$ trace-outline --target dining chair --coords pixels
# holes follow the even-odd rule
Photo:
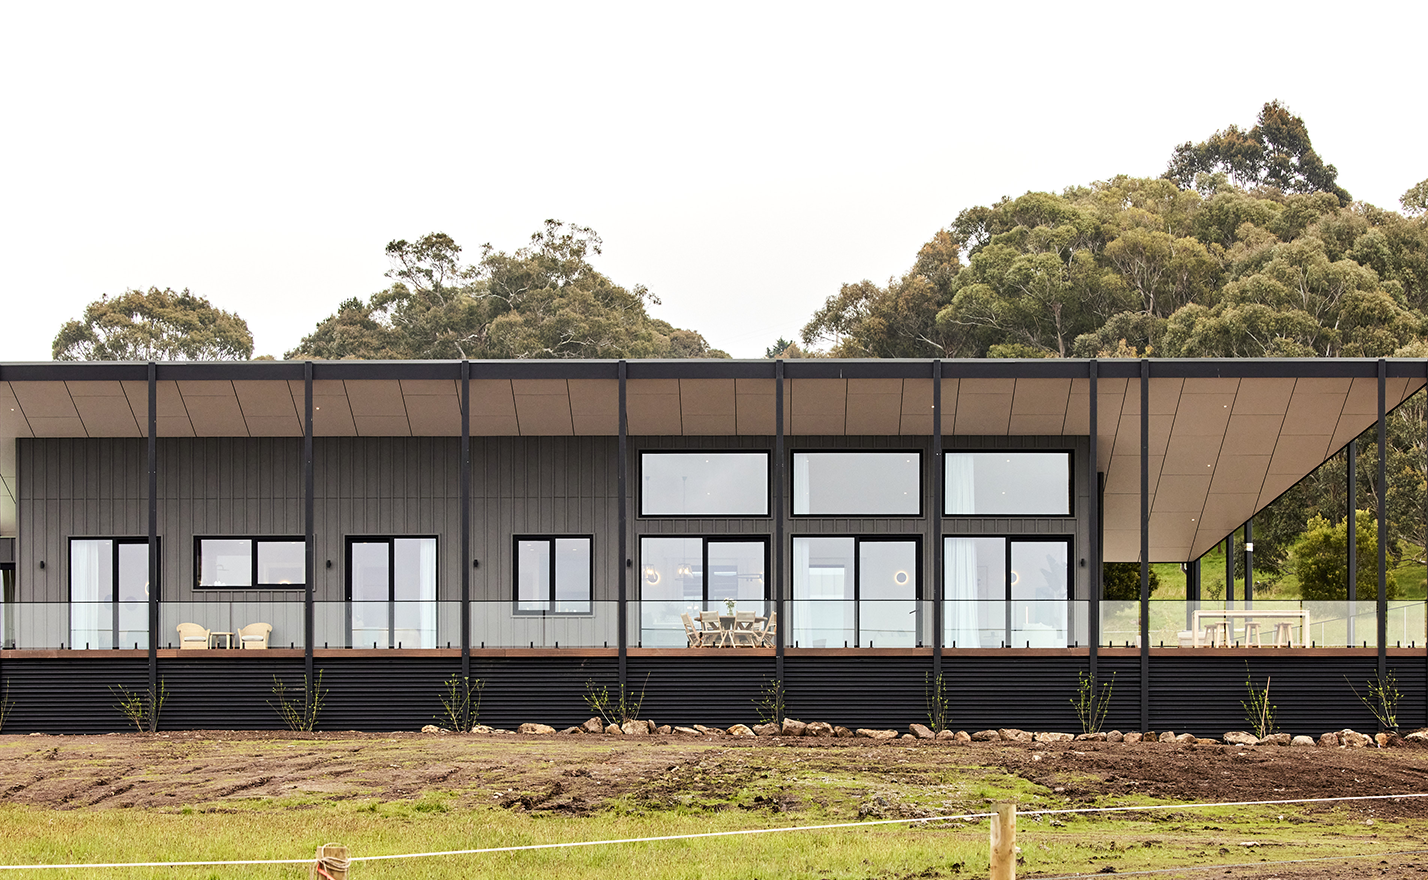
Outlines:
[[[716,611],[704,610],[699,613],[701,628],[701,647],[722,647],[724,643],[724,631],[720,621],[720,614]]]
[[[731,633],[732,642],[734,646],[756,647],[758,643],[754,632],[755,620],[755,614],[751,611],[740,611],[735,613],[733,627]]]
[[[680,615],[681,619],[686,635],[688,647],[700,647],[702,642],[702,633],[695,625],[689,614],[686,612]]]
[[[758,631],[760,638],[759,645],[765,647],[772,647],[776,646],[777,634],[777,612],[771,612],[766,622]]]

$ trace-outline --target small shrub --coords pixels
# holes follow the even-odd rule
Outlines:
[[[1247,678],[1245,684],[1250,699],[1241,702],[1246,714],[1247,723],[1257,737],[1263,738],[1275,732],[1274,714],[1276,709],[1269,701],[1271,677],[1267,677],[1263,686],[1257,688],[1254,684],[1247,662],[1246,665]]]
[[[1402,696],[1396,685],[1396,674],[1390,670],[1386,675],[1367,681],[1368,696],[1361,695],[1345,677],[1355,695],[1371,711],[1378,723],[1380,731],[1388,731],[1397,732],[1399,727],[1396,716],[1398,704]]]
[[[443,692],[440,698],[444,713],[435,719],[449,729],[465,733],[471,731],[478,723],[481,694],[484,687],[484,681],[480,679],[472,679],[468,676],[459,676],[453,675],[443,683]]]
[[[168,695],[165,681],[161,679],[156,690],[130,691],[122,685],[109,687],[118,701],[115,705],[116,709],[135,726],[137,732],[156,733],[158,726],[158,719]]]
[[[929,726],[934,733],[947,729],[950,718],[950,703],[947,696],[944,676],[940,673],[934,676],[930,673],[925,673],[925,699]]]
[[[3,731],[4,726],[10,714],[14,707],[14,702],[10,696],[10,689],[7,679],[4,683],[3,693],[0,693],[0,731]]]
[[[310,682],[308,676],[304,675],[301,695],[291,695],[288,686],[275,675],[272,692],[277,702],[269,701],[269,705],[278,713],[290,730],[302,732],[312,732],[323,707],[327,690],[322,688],[323,670],[318,670],[315,682]]]
[[[1108,713],[1115,676],[1113,671],[1110,681],[1102,681],[1098,690],[1091,674],[1084,672],[1078,672],[1077,695],[1069,700],[1076,709],[1083,733],[1095,733],[1099,731]]]
[[[621,725],[625,722],[638,719],[649,678],[649,674],[637,697],[623,684],[618,685],[617,695],[612,699],[609,687],[602,685],[598,686],[592,681],[586,681],[586,692],[583,699],[589,709],[609,724]]]
[[[782,679],[773,678],[765,680],[758,697],[752,700],[754,704],[761,723],[769,723],[781,725],[785,716],[785,693]]]

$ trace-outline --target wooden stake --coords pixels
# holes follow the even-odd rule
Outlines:
[[[1015,828],[1016,803],[1001,803],[996,805],[996,814],[992,819],[990,831],[990,880],[1015,880],[1016,857]]]
[[[348,880],[349,860],[348,847],[331,844],[319,846],[316,853],[316,860],[310,872],[310,878],[326,878],[326,880]]]

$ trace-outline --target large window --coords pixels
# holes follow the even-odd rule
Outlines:
[[[640,544],[641,646],[684,646],[686,641],[681,614],[695,615],[703,610],[724,611],[732,601],[735,611],[746,611],[766,616],[768,589],[766,576],[768,543],[762,538],[642,537]]]
[[[956,516],[1065,516],[1071,515],[1071,453],[1063,451],[1049,452],[1009,451],[985,452],[950,452],[945,452],[945,514]]]
[[[432,648],[436,646],[436,576],[437,542],[435,537],[364,537],[347,539],[347,590],[350,642],[356,647]]]
[[[769,456],[767,452],[723,452],[681,451],[677,452],[641,452],[641,515],[654,517],[707,516],[769,516]]]
[[[195,538],[196,587],[203,589],[280,589],[301,588],[305,586],[305,542],[302,538],[282,537],[263,538]]]
[[[1068,623],[1070,571],[1070,543],[1066,538],[1043,539],[968,537],[945,537],[944,542],[944,644],[949,647],[1066,647],[1069,643]]]
[[[149,552],[146,538],[77,539],[70,540],[70,636],[72,648],[148,647]]]
[[[904,538],[798,537],[793,538],[793,639],[799,647],[913,647],[922,643],[922,608],[919,600],[919,563],[918,542]]]
[[[918,451],[874,452],[811,451],[793,453],[793,515],[798,516],[919,516],[921,512],[921,455]]]
[[[591,610],[592,560],[592,538],[588,536],[574,537],[516,537],[515,542],[515,609],[518,613],[590,614]]]

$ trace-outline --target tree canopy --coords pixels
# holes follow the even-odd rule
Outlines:
[[[52,345],[52,356],[57,360],[136,360],[140,361],[213,360],[246,360],[252,357],[253,341],[246,322],[236,314],[217,309],[210,302],[186,289],[181,293],[152,287],[147,291],[132,289],[114,297],[104,296],[86,307],[81,319],[68,321],[61,328]]]
[[[649,316],[646,306],[660,301],[643,286],[622,287],[594,269],[588,258],[601,252],[601,240],[593,229],[549,219],[524,248],[509,254],[484,244],[479,261],[470,266],[461,262],[461,247],[445,233],[431,233],[413,242],[397,239],[386,246],[392,285],[365,300],[348,298],[286,357],[291,358],[462,359],[546,358],[727,357],[725,353],[711,348],[701,334]]]

